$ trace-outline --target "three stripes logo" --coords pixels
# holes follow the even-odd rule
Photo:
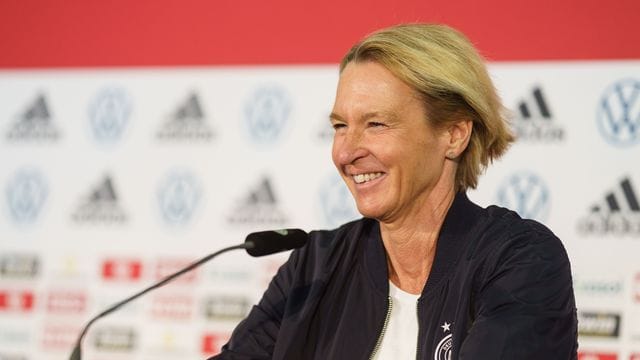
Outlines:
[[[127,216],[119,205],[118,200],[113,182],[110,176],[105,176],[101,182],[90,193],[72,215],[72,219],[77,223],[91,223],[114,224],[121,224],[127,221]]]
[[[606,194],[603,201],[597,204],[592,206],[587,216],[580,220],[578,230],[584,235],[593,234],[640,235],[640,205],[637,194],[629,178],[624,178],[615,189]]]
[[[246,224],[265,224],[283,226],[288,220],[287,216],[278,208],[275,194],[269,178],[265,177],[256,188],[251,191],[245,199],[240,202],[232,214],[228,219],[228,223],[241,225]]]
[[[517,105],[517,114],[514,123],[514,130],[519,140],[547,142],[555,142],[562,141],[565,136],[565,131],[553,121],[551,110],[541,88],[537,86],[534,87],[530,96],[520,101]]]
[[[29,104],[25,111],[18,115],[16,120],[7,131],[6,135],[6,139],[10,141],[44,141],[49,142],[57,140],[60,136],[58,129],[53,124],[52,119],[52,115],[47,104],[47,100],[43,94],[38,94],[33,102]]]
[[[162,127],[157,131],[156,136],[159,140],[184,141],[200,141],[204,142],[209,141],[213,138],[214,134],[212,129],[206,121],[206,117],[201,104],[200,98],[196,92],[191,92],[188,96],[184,103],[180,104],[177,108],[162,125]]]

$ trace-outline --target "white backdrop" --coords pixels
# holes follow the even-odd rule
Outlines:
[[[188,68],[0,71],[0,348],[0,359],[66,359],[81,326],[97,312],[195,259],[243,240],[248,232],[283,227],[330,228],[358,216],[351,199],[330,161],[331,131],[328,120],[337,81],[336,66],[303,66],[295,67],[212,67]],[[505,104],[513,111],[513,125],[521,136],[516,145],[481,178],[479,189],[469,194],[480,205],[501,204],[545,223],[563,240],[572,262],[579,313],[581,358],[616,359],[640,358],[640,111],[640,61],[552,62],[491,63],[490,70]],[[256,259],[241,252],[226,254],[175,283],[133,303],[95,324],[84,341],[86,359],[156,359],[203,358],[218,351],[235,325],[260,296],[270,278],[288,254]]]

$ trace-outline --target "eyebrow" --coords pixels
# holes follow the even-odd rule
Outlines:
[[[398,119],[398,115],[394,112],[383,111],[379,112],[375,111],[377,112],[373,112],[365,113],[362,117],[361,115],[360,120],[365,121],[369,119],[374,118],[380,116],[385,117],[391,120],[396,120]],[[333,112],[330,113],[329,120],[330,120],[334,119],[340,121],[345,121],[345,119],[341,116]]]

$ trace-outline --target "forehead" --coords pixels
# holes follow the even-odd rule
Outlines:
[[[333,112],[341,116],[356,115],[352,113],[372,112],[387,113],[404,112],[409,107],[423,107],[422,100],[416,91],[397,77],[381,64],[371,61],[365,62],[352,62],[347,65],[342,72],[339,79]]]

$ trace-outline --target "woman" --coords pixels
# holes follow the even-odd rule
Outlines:
[[[261,300],[238,326],[217,358],[252,359],[576,359],[577,339],[575,307],[569,261],[561,242],[546,227],[506,209],[493,206],[484,209],[469,201],[464,191],[476,187],[479,174],[494,159],[502,155],[512,141],[499,100],[480,56],[463,35],[446,26],[413,24],[392,27],[374,33],[355,45],[343,59],[331,122],[335,130],[332,155],[336,167],[349,188],[364,218],[331,231],[312,231],[308,245],[296,251],[279,270]]]

